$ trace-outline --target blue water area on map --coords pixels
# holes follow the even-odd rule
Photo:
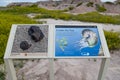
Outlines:
[[[55,56],[58,57],[74,56],[98,56],[101,44],[98,31],[96,27],[62,27],[58,26],[57,28],[56,26],[55,32],[56,30],[55,35]],[[89,43],[88,43],[87,39],[88,40],[87,38],[84,38],[82,34],[83,34],[83,32],[84,30],[89,31],[84,33],[87,33],[85,34],[84,35],[87,36],[85,35],[88,34],[92,34],[94,36],[92,33],[95,33],[97,38],[96,40],[97,40],[94,46],[93,44],[91,48],[90,44],[94,43],[95,39],[94,41],[94,37],[93,39],[89,39]],[[87,37],[89,38],[89,36]]]

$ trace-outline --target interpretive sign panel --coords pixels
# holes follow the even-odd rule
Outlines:
[[[47,25],[17,25],[17,27],[14,27],[15,31],[15,34],[13,34],[14,36],[13,44],[11,52],[11,56],[27,57],[28,56],[47,56],[48,50],[48,38],[49,26]]]
[[[54,74],[54,59],[58,59],[58,60],[63,58],[64,59],[71,58],[79,60],[77,58],[81,59],[82,58],[88,59],[89,58],[100,58],[102,59],[100,68],[98,78],[97,80],[102,80],[104,79],[108,64],[110,60],[110,56],[109,52],[104,35],[104,33],[102,27],[102,26],[94,24],[90,25],[83,24],[79,25],[81,24],[48,24],[19,24],[15,25],[12,25],[9,38],[8,41],[4,57],[4,59],[9,80],[17,80],[17,71],[22,71],[21,70],[26,64],[42,66],[44,65],[39,65],[43,60],[40,59],[48,59],[49,67],[49,76],[50,80],[54,80],[55,75]],[[40,69],[40,67],[34,67],[35,69],[32,69],[28,70],[30,74],[28,76],[36,72],[36,69],[41,70]],[[18,66],[16,71],[14,64],[16,62],[17,65],[18,63],[23,65],[23,67],[22,68],[18,68]],[[26,76],[25,77],[23,73],[19,76],[23,75],[22,78],[26,79],[24,80],[28,80]],[[35,62],[36,61],[31,61],[31,59],[33,59],[38,60]],[[22,59],[25,61],[21,62],[21,60]],[[33,76],[37,77],[34,75],[33,75]],[[45,63],[47,62],[42,62]],[[28,68],[31,66],[27,67]]]
[[[100,52],[102,51],[100,37],[99,38],[99,33],[97,27],[98,26],[68,26],[70,25],[64,26],[60,25],[56,25],[55,28],[55,56],[57,57],[61,56],[59,57],[70,56],[99,56]]]

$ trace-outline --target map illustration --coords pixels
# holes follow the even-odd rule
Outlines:
[[[84,26],[63,26],[65,27],[61,26],[56,26],[55,44],[55,56],[64,56],[62,57],[67,56],[98,56],[99,54],[100,49],[101,47],[101,43],[99,38],[99,34],[96,26],[88,26],[90,27],[86,26],[88,27]]]
[[[59,46],[63,52],[65,50],[63,49],[67,46],[67,42],[66,38],[62,38],[62,39],[56,41],[59,43]]]

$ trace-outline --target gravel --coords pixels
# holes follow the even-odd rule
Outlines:
[[[47,52],[48,48],[48,26],[46,25],[42,26],[44,25],[40,26],[42,25],[38,25],[39,27],[42,31],[45,37],[40,41],[38,42],[34,42],[30,37],[28,34],[28,30],[30,27],[30,25],[18,25],[15,35],[15,37],[12,49],[12,54],[17,53],[17,54],[22,53],[36,53]],[[21,40],[22,41],[26,41],[30,44],[33,45],[27,50],[23,51],[20,47]]]

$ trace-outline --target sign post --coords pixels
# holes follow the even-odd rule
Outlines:
[[[102,28],[100,25],[93,24],[93,25],[69,24],[66,25],[64,24],[55,25],[51,24],[48,25],[44,24],[43,25],[37,24],[18,24],[12,26],[8,42],[4,58],[8,74],[9,79],[12,80],[17,80],[15,69],[13,64],[13,60],[16,59],[49,59],[49,66],[50,76],[50,80],[54,80],[54,59],[79,59],[77,58],[83,59],[96,58],[101,58],[102,60],[98,77],[98,80],[104,80],[105,74],[110,60],[110,56],[106,41]],[[21,42],[15,42],[24,40],[25,37],[28,40],[28,43],[31,39],[28,38],[28,35],[25,30],[29,31],[27,30],[31,27],[29,26],[38,26],[41,30],[39,31],[43,32],[42,37],[43,37],[41,41],[44,41],[42,42],[37,44],[35,43],[30,43],[33,45],[30,51],[29,46],[27,51],[22,51],[20,48],[19,50],[19,45],[15,45]],[[32,37],[34,39],[40,40],[34,35],[35,37],[36,38]],[[21,35],[24,36],[24,38],[20,37]],[[36,46],[38,47],[37,51],[35,47]],[[24,49],[24,46],[23,47]]]

